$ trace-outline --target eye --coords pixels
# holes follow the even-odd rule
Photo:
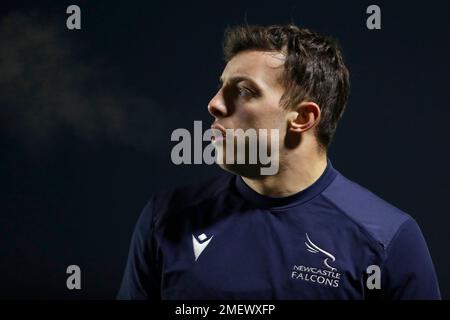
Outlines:
[[[254,96],[254,92],[249,89],[245,87],[237,87],[237,89],[239,96],[246,97],[250,97]]]

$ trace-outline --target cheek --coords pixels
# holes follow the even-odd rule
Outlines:
[[[240,105],[236,107],[236,111],[234,115],[234,119],[233,123],[235,124],[235,128],[247,129],[248,128],[255,128],[259,122],[259,118],[261,117],[261,111],[258,105]]]
[[[240,106],[236,108],[236,113],[237,119],[241,126],[242,127],[251,128],[249,127],[258,128],[279,128],[281,123],[284,122],[285,113],[283,111],[276,102],[270,101],[265,101],[261,102],[257,102]]]
[[[277,105],[266,105],[259,111],[253,114],[256,120],[256,124],[261,128],[274,129],[276,128],[281,130],[284,126],[285,120],[285,114],[281,108]]]

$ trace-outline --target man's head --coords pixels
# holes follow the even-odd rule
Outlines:
[[[301,144],[304,140],[313,141],[318,152],[326,150],[330,144],[338,122],[344,110],[349,94],[349,75],[338,46],[333,40],[319,35],[309,30],[299,28],[293,25],[284,26],[240,26],[229,29],[225,32],[224,51],[226,66],[220,78],[221,84],[219,90],[209,103],[208,110],[215,118],[215,123],[226,129],[279,129],[281,157]]]

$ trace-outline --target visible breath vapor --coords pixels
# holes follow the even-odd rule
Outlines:
[[[119,82],[121,74],[115,79],[111,79],[111,71],[106,75],[104,65],[98,66],[94,60],[83,60],[73,52],[79,52],[75,43],[70,42],[73,37],[68,36],[66,28],[35,14],[11,13],[0,22],[0,97],[1,131],[14,139],[25,143],[30,150],[37,150],[41,147],[51,145],[61,130],[71,130],[75,135],[92,142],[100,139],[115,143],[130,145],[142,149],[147,149],[154,145],[155,134],[164,122],[160,108],[147,97],[137,96],[133,93],[115,89],[112,83]],[[107,77],[109,81],[103,82]]]

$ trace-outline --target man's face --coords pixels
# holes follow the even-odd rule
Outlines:
[[[220,78],[220,89],[208,104],[208,110],[215,119],[212,128],[221,129],[255,129],[257,133],[262,129],[267,129],[269,133],[271,129],[279,129],[279,146],[282,146],[282,141],[286,133],[287,117],[287,112],[278,104],[285,90],[279,81],[283,71],[284,57],[281,53],[262,51],[243,51],[231,59],[227,64]],[[226,143],[222,143],[220,148],[226,148]],[[223,156],[225,150],[217,150]]]

